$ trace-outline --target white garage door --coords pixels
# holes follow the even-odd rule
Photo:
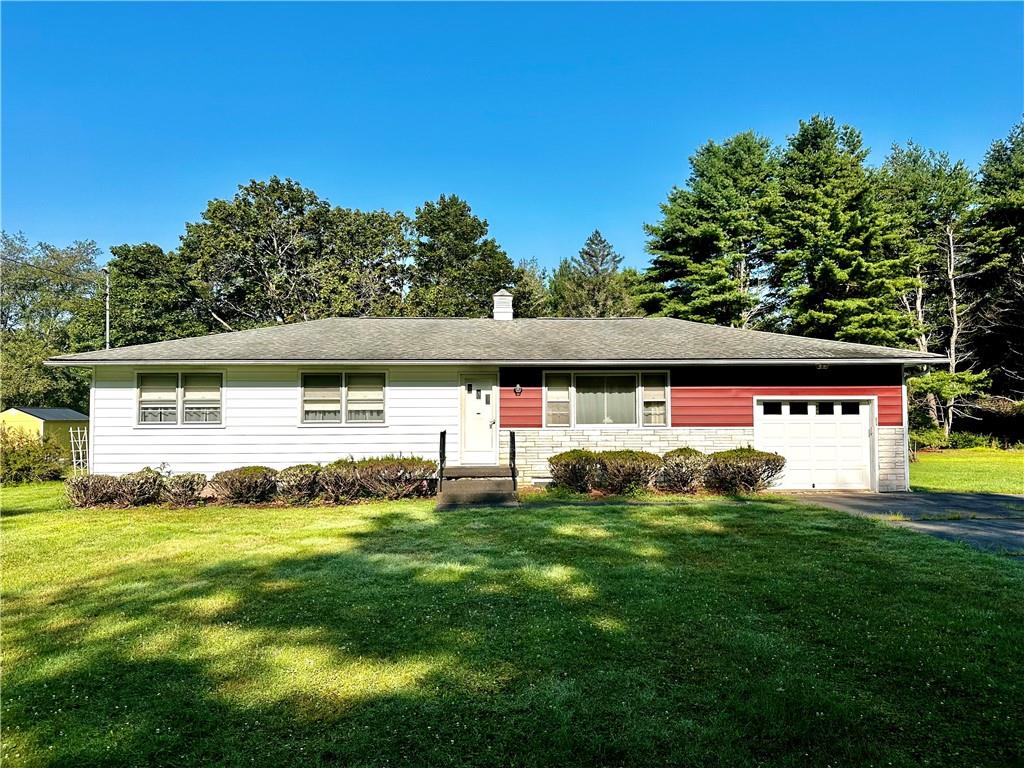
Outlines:
[[[870,464],[870,401],[841,400],[755,400],[755,448],[778,453],[786,457],[786,468],[776,487],[798,489],[867,489],[871,487]]]

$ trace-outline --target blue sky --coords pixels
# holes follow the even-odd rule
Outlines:
[[[442,193],[459,193],[491,224],[491,232],[515,259],[535,257],[548,267],[577,251],[590,231],[599,227],[632,265],[645,264],[643,223],[653,221],[670,186],[686,182],[688,156],[702,143],[751,128],[782,142],[801,119],[818,111],[861,128],[876,164],[891,143],[912,139],[977,165],[991,141],[1005,135],[1024,110],[1024,4],[1006,4],[505,4],[3,4],[2,9],[2,216],[4,229],[61,245],[76,239],[95,239],[101,246],[148,241],[174,248],[186,222],[197,220],[210,197],[230,197],[238,184],[275,174],[295,178],[339,206],[407,210]]]

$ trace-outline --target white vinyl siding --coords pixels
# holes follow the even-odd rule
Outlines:
[[[330,423],[311,427],[301,423],[302,403],[301,373],[316,373],[300,366],[222,366],[221,423],[208,425],[176,423],[138,424],[135,390],[137,374],[150,375],[131,367],[96,367],[91,412],[93,472],[119,474],[165,463],[172,472],[213,472],[258,463],[280,469],[300,463],[328,463],[340,458],[366,458],[391,454],[437,458],[440,431],[445,430],[448,463],[459,464],[460,373],[485,369],[462,366],[399,366],[361,370],[353,367],[349,372],[385,375],[387,383],[385,403],[386,423],[372,422]]]

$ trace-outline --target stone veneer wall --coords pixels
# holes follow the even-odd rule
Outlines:
[[[687,446],[710,453],[754,444],[753,427],[682,427],[655,429],[534,429],[526,428],[516,429],[517,455],[520,482],[526,484],[545,483],[551,480],[547,460],[551,455],[575,448],[598,450],[633,449],[662,454],[672,449]],[[878,427],[878,470],[880,491],[906,491],[904,431],[902,427]],[[509,457],[509,430],[503,428],[500,432],[500,464],[507,464]]]

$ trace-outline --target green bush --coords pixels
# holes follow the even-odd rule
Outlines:
[[[210,481],[213,489],[219,499],[237,503],[259,503],[271,500],[275,496],[277,471],[263,466],[247,466],[217,473]]]
[[[747,447],[712,454],[704,474],[704,486],[715,492],[728,494],[756,492],[768,488],[781,473],[785,465],[785,459],[779,454],[763,452]]]
[[[164,496],[173,506],[184,507],[195,505],[201,502],[201,494],[207,483],[207,477],[200,473],[184,473],[166,477],[164,483]]]
[[[357,498],[360,492],[360,481],[357,469],[356,462],[346,459],[340,459],[320,469],[318,476],[318,481],[322,498],[326,501],[333,503],[344,503]]]
[[[965,432],[953,432],[947,435],[939,428],[913,430],[910,434],[911,450],[932,449],[959,449],[991,446],[995,442],[991,435],[983,435]]]
[[[597,454],[591,451],[580,449],[575,449],[551,456],[548,460],[553,486],[573,491],[585,493],[594,487],[599,466]]]
[[[164,486],[164,477],[156,470],[148,467],[139,471],[123,475],[117,479],[115,498],[116,502],[125,506],[139,506],[159,502]]]
[[[278,492],[291,503],[306,503],[317,497],[320,492],[319,476],[321,468],[315,464],[302,464],[283,469],[277,476]]]
[[[357,462],[356,469],[361,490],[367,496],[378,498],[395,499],[428,495],[430,482],[437,469],[436,462],[417,457],[406,457],[386,456],[386,457],[367,459]]]
[[[109,504],[116,501],[119,489],[118,478],[107,475],[79,475],[68,478],[65,482],[65,489],[68,500],[75,507],[89,507],[101,504]]]
[[[662,467],[663,461],[658,455],[648,452],[632,450],[601,451],[597,455],[598,467],[594,485],[598,489],[611,494],[622,494],[636,491],[650,486],[655,476]]]
[[[663,458],[663,465],[655,480],[657,487],[666,491],[681,493],[694,492],[703,482],[703,477],[710,458],[705,454],[695,449],[688,447],[683,447],[667,452]]]
[[[24,430],[0,426],[0,482],[7,484],[42,481],[60,479],[67,464],[63,449],[49,437],[43,439]]]
[[[965,432],[952,432],[949,436],[949,440],[948,447],[952,449],[959,449],[998,446],[998,442],[990,435],[977,434]]]

